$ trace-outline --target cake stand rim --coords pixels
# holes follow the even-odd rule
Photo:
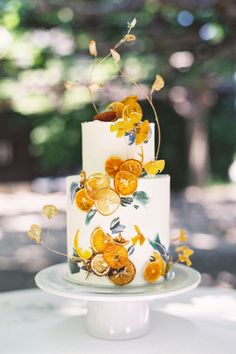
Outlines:
[[[43,269],[36,274],[35,279],[36,285],[42,290],[48,293],[67,298],[88,301],[121,301],[148,301],[165,298],[178,295],[192,290],[198,286],[201,280],[201,274],[196,270],[183,265],[177,264],[174,268],[176,278],[181,272],[187,274],[189,281],[192,275],[192,281],[176,289],[169,289],[166,287],[165,292],[158,292],[158,289],[165,288],[165,282],[151,286],[145,286],[145,292],[135,293],[109,293],[99,292],[99,287],[96,288],[96,292],[90,292],[85,290],[86,285],[76,284],[65,280],[62,275],[62,270],[68,267],[67,263],[61,263]],[[60,276],[59,281],[52,282],[48,281],[45,284],[45,277],[49,271],[54,272],[54,275]],[[175,280],[166,280],[167,284],[170,285]],[[156,292],[152,291],[156,286]],[[61,288],[64,282],[64,289]]]

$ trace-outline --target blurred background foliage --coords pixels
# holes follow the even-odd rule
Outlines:
[[[229,178],[228,171],[234,160],[236,147],[235,90],[236,6],[235,1],[205,0],[177,0],[173,1],[141,0],[130,1],[124,0],[82,0],[78,1],[74,0],[0,0],[0,125],[0,181],[31,179],[40,176],[59,176],[77,172],[81,165],[81,139],[80,122],[92,119],[94,112],[86,89],[64,90],[64,80],[86,80],[91,66],[91,58],[88,53],[88,43],[90,39],[96,39],[99,56],[103,57],[120,37],[125,33],[127,22],[136,16],[137,25],[133,32],[137,37],[137,41],[126,44],[121,50],[123,70],[142,84],[144,89],[152,83],[157,72],[165,78],[166,88],[154,97],[162,127],[162,138],[161,157],[167,160],[167,172],[171,173],[174,188],[178,189],[190,184],[203,185],[210,182],[227,182]],[[98,103],[101,107],[130,93],[135,93],[128,83],[115,78],[116,70],[111,60],[107,60],[96,73],[96,80],[104,84],[104,90],[97,97]],[[151,112],[145,101],[141,101],[145,116],[152,120]],[[236,179],[235,172],[231,175]]]

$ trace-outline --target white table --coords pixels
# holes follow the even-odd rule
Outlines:
[[[86,303],[79,301],[66,299],[47,294],[37,289],[12,292],[0,294],[0,354],[7,354],[129,354],[231,354],[236,353],[236,291],[232,290],[211,288],[198,288],[188,293],[164,300],[159,300],[152,303],[152,331],[141,338],[125,341],[107,341],[90,337],[84,330],[83,316],[86,312]]]

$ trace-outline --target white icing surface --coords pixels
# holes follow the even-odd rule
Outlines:
[[[135,209],[132,204],[125,207],[120,206],[118,210],[113,214],[109,216],[103,216],[97,212],[91,221],[89,225],[85,225],[86,213],[77,208],[76,203],[71,203],[70,192],[70,187],[73,182],[79,182],[79,176],[73,176],[67,177],[67,239],[68,253],[72,255],[73,249],[73,242],[76,231],[80,229],[79,246],[86,249],[90,247],[90,236],[93,230],[99,226],[107,233],[111,234],[110,225],[113,219],[119,216],[121,224],[127,226],[122,236],[129,240],[137,234],[133,226],[137,224],[145,237],[154,240],[158,233],[163,245],[168,249],[169,243],[169,220],[170,198],[170,175],[159,175],[153,177],[143,178],[139,178],[138,191],[142,191],[146,192],[149,198],[149,203],[145,206],[140,205],[138,209]],[[135,264],[136,270],[136,274],[135,278],[132,282],[132,286],[146,283],[142,273],[145,265],[148,261],[153,252],[153,249],[147,240],[142,246],[138,245],[135,248],[135,252],[130,256],[130,260]],[[90,274],[86,281],[86,271],[81,271],[80,273],[72,274],[73,278],[88,284],[96,284],[114,286],[106,276],[100,277]]]
[[[152,133],[148,143],[140,145],[128,145],[128,137],[117,138],[115,132],[110,132],[110,122],[93,121],[82,123],[82,150],[83,168],[88,175],[94,173],[99,172],[104,173],[105,160],[111,156],[118,156],[125,160],[131,158],[141,159],[138,155],[141,151],[141,146],[143,147],[144,153],[144,163],[149,161],[154,160],[155,151],[155,127],[154,123],[150,123]]]

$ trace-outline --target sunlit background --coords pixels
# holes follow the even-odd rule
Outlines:
[[[137,24],[134,30],[137,40],[127,44],[120,50],[123,70],[146,89],[152,82],[157,72],[165,78],[165,89],[154,97],[162,129],[161,157],[166,160],[166,172],[171,174],[172,184],[171,235],[175,236],[179,227],[183,227],[190,236],[190,244],[194,249],[193,266],[202,272],[204,285],[215,286],[236,287],[236,156],[236,76],[235,65],[236,43],[236,5],[234,1],[197,0],[137,0],[133,1],[121,0],[66,0],[9,0],[0,2],[0,223],[0,290],[4,291],[35,286],[33,276],[39,270],[49,265],[66,261],[63,257],[51,254],[28,239],[26,233],[32,223],[48,226],[39,212],[45,203],[54,203],[61,211],[52,228],[52,235],[49,242],[52,247],[60,251],[66,250],[65,198],[65,176],[79,171],[81,166],[81,139],[80,122],[92,119],[94,113],[87,90],[83,88],[65,91],[64,80],[86,80],[91,66],[91,57],[88,53],[88,43],[90,39],[96,39],[99,57],[103,57],[125,32],[127,22],[137,17]],[[111,101],[122,99],[127,94],[138,93],[146,118],[153,120],[150,109],[142,96],[128,83],[116,77],[117,71],[111,59],[106,61],[96,72],[96,80],[104,84],[104,89],[96,98],[101,108]]]

